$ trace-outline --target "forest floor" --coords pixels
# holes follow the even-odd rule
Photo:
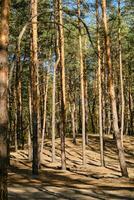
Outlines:
[[[85,167],[82,166],[82,144],[81,139],[77,139],[77,145],[73,144],[71,139],[67,138],[66,143],[67,171],[60,170],[60,139],[56,139],[56,158],[57,162],[54,164],[51,163],[51,140],[46,140],[44,148],[44,158],[40,172],[39,177],[33,177],[31,169],[31,162],[28,161],[28,152],[25,150],[20,150],[16,153],[11,151],[11,166],[9,170],[9,183],[8,187],[9,195],[9,200],[27,200],[25,199],[34,200],[48,200],[46,199],[55,200],[55,199],[62,200],[92,200],[96,199],[107,200],[118,199],[123,200],[134,199],[134,137],[130,137],[126,136],[124,140],[125,154],[128,167],[129,178],[122,178],[121,175],[118,160],[117,152],[115,143],[110,136],[105,136],[105,163],[106,167],[100,167],[99,140],[99,136],[95,135],[89,135],[89,145],[86,146],[86,161],[87,163]]]

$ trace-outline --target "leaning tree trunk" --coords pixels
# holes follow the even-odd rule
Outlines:
[[[106,53],[107,59],[107,63],[109,75],[109,90],[112,110],[113,122],[113,127],[116,140],[118,152],[119,159],[120,165],[122,176],[128,177],[127,167],[126,164],[124,152],[123,146],[121,140],[121,136],[118,123],[117,107],[116,102],[115,90],[114,86],[113,75],[111,59],[110,41],[109,35],[108,32],[107,20],[106,11],[106,0],[102,0],[102,7],[103,21],[104,27],[105,41]]]
[[[1,200],[5,200],[8,199],[7,188],[7,163],[8,159],[7,150],[7,143],[8,123],[8,54],[7,50],[8,46],[9,22],[8,23],[9,16],[9,0],[4,0],[2,1],[1,10],[2,8],[1,15],[1,19],[0,46],[0,198]]]

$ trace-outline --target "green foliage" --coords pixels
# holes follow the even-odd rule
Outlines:
[[[76,103],[77,114],[80,115],[80,77],[79,60],[78,62],[79,55],[78,32],[77,6],[75,1],[64,1],[64,24],[65,46],[65,59],[66,81],[66,88],[67,108],[69,111],[69,106],[72,106],[72,100],[75,99]],[[90,34],[93,45],[91,43],[84,27],[82,23],[82,40],[84,63],[86,70],[86,75],[88,82],[88,102],[90,111],[89,114],[89,122],[88,127],[90,131],[93,131],[92,120],[94,120],[95,127],[97,127],[98,119],[98,115],[97,111],[98,107],[98,94],[96,91],[97,85],[96,81],[97,67],[97,41],[96,34],[95,1],[84,1],[81,5],[81,17],[84,21]],[[9,52],[11,59],[16,52],[16,47],[19,34],[26,23],[29,22],[29,24],[23,36],[21,44],[21,64],[23,67],[22,86],[23,108],[23,123],[24,127],[29,123],[28,102],[28,89],[27,87],[29,80],[30,53],[30,0],[12,0],[11,3],[10,28],[10,39]],[[40,0],[38,7],[38,55],[40,67],[40,74],[39,81],[42,85],[42,76],[45,76],[45,72],[44,63],[49,63],[49,53],[51,48],[51,70],[49,84],[49,89],[47,107],[47,126],[51,127],[52,88],[53,68],[55,57],[55,42],[57,25],[54,24],[54,10],[53,1],[47,0]],[[128,109],[129,99],[129,91],[131,94],[133,100],[134,98],[134,67],[134,36],[133,31],[134,27],[133,4],[133,0],[129,1],[125,0],[121,7],[121,39],[122,47],[123,69],[124,82],[126,102],[126,109]],[[118,23],[117,2],[111,0],[107,2],[109,22],[109,32],[111,40],[112,62],[116,77],[119,71],[118,62]],[[104,37],[103,28],[101,21],[101,11],[100,14],[100,35],[101,51],[105,52],[103,41]],[[57,112],[56,116],[58,122],[59,108],[59,100],[58,98],[59,86],[58,67],[57,72],[57,89],[56,94]],[[68,121],[67,131],[71,133],[71,121]],[[14,109],[12,109],[11,121],[14,120]],[[119,87],[119,82],[115,79],[117,90]],[[41,99],[41,112],[42,114],[43,104]],[[11,101],[11,106],[14,99],[12,96]],[[127,116],[130,125],[131,119]],[[81,127],[81,121],[78,126]],[[41,97],[43,95],[41,89]],[[68,110],[69,116],[71,114]],[[15,79],[14,75],[13,79]]]

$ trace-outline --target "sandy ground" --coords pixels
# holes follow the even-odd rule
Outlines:
[[[129,178],[122,178],[119,167],[117,152],[115,142],[109,137],[105,138],[105,167],[100,167],[99,140],[99,136],[89,136],[89,144],[86,148],[86,161],[87,163],[85,167],[82,166],[82,148],[81,139],[78,139],[76,145],[72,144],[71,139],[66,139],[66,148],[67,166],[67,170],[65,171],[60,170],[60,140],[56,138],[56,163],[51,163],[51,141],[49,140],[46,141],[44,147],[44,159],[42,162],[42,166],[38,177],[33,177],[31,170],[31,164],[28,160],[28,152],[20,150],[17,153],[13,152],[11,154],[11,166],[9,170],[9,185],[8,189],[9,193],[9,200],[27,200],[25,199],[34,200],[36,199],[41,200],[46,199],[55,200],[55,199],[62,200],[87,200],[102,199],[106,200],[119,199],[123,200],[132,199],[134,200],[134,137],[125,137],[125,143],[124,141],[126,159],[128,167]]]

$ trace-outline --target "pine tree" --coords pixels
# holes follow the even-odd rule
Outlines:
[[[2,1],[1,12],[1,18],[0,45],[0,198],[1,200],[5,200],[8,199],[7,186],[7,163],[8,159],[7,150],[7,144],[8,124],[8,53],[9,33],[9,0],[4,0]]]

